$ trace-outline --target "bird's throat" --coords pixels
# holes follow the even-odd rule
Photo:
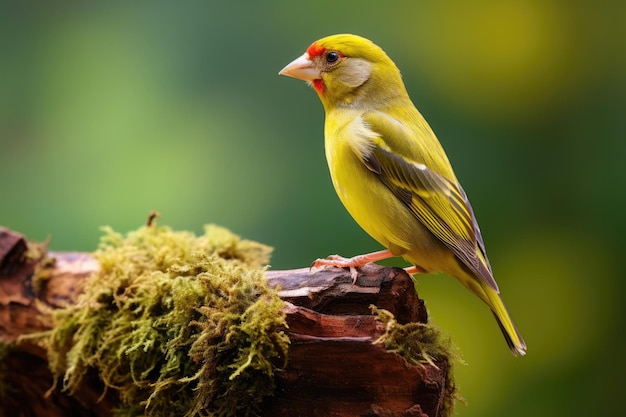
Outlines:
[[[325,90],[324,81],[321,79],[316,79],[312,81],[312,85],[313,87],[319,95],[324,95]]]

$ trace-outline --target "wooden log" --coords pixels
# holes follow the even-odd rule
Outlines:
[[[448,367],[445,361],[430,365],[413,365],[395,353],[386,351],[383,345],[373,343],[385,333],[385,325],[370,313],[370,304],[391,311],[399,323],[428,322],[423,302],[417,297],[411,278],[401,269],[371,265],[360,269],[357,281],[353,283],[349,271],[341,269],[268,271],[266,275],[270,285],[278,287],[280,296],[285,302],[284,310],[289,328],[287,332],[291,341],[287,368],[276,372],[276,394],[263,404],[263,416],[439,416],[442,409]],[[42,258],[29,254],[29,245],[22,236],[7,229],[0,228],[0,341],[14,343],[18,337],[51,329],[49,310],[73,303],[82,292],[84,279],[98,269],[98,263],[90,254],[49,252],[46,256],[47,269],[41,269]],[[0,415],[21,416],[110,415],[115,403],[111,396],[99,399],[103,386],[94,380],[70,397],[57,389],[45,396],[52,384],[45,349],[27,340],[9,347],[0,366],[0,378],[5,390],[0,402]]]

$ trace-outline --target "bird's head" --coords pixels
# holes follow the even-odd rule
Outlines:
[[[279,74],[304,80],[311,84],[327,109],[337,106],[344,107],[362,103],[374,105],[378,102],[383,103],[398,94],[406,94],[402,81],[399,70],[382,49],[369,40],[359,36],[348,34],[342,34],[325,37],[312,43],[303,54],[281,70]]]

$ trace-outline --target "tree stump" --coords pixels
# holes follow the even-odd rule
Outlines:
[[[267,271],[266,276],[270,285],[279,288],[279,296],[285,302],[283,310],[286,315],[290,343],[288,363],[285,369],[276,371],[276,389],[274,395],[263,404],[263,416],[409,416],[430,417],[441,416],[449,369],[448,361],[441,361],[431,364],[412,364],[375,341],[385,333],[385,325],[371,313],[370,305],[390,311],[398,323],[427,322],[427,314],[423,302],[417,297],[411,278],[401,269],[370,264],[359,270],[358,280],[353,283],[348,270],[332,268],[312,271],[307,268],[287,271]],[[53,252],[37,255],[32,253],[32,246],[21,235],[0,227],[0,341],[4,342],[0,352],[0,416],[109,416],[115,404],[111,396],[100,397],[103,388],[97,381],[87,384],[71,397],[58,389],[49,391],[53,381],[48,368],[46,350],[28,339],[15,343],[19,337],[48,330],[53,326],[48,311],[75,302],[82,291],[84,279],[100,268],[97,262],[89,253]],[[47,274],[43,288],[34,288],[36,273]],[[42,262],[49,266],[42,272]]]

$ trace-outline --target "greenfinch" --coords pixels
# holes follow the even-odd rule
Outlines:
[[[382,49],[369,40],[352,34],[341,34],[326,37],[311,44],[304,54],[287,65],[278,73],[307,81],[317,93],[325,110],[325,152],[333,185],[341,201],[351,215],[364,230],[387,249],[351,258],[335,256],[315,261],[316,266],[330,265],[354,269],[367,263],[392,257],[402,257],[414,266],[406,269],[411,273],[424,272],[442,272],[454,277],[487,304],[493,313],[513,354],[525,355],[526,344],[511,319],[499,295],[499,290],[492,273],[479,227],[466,194],[457,179],[442,147],[429,125],[409,98],[398,68]]]

